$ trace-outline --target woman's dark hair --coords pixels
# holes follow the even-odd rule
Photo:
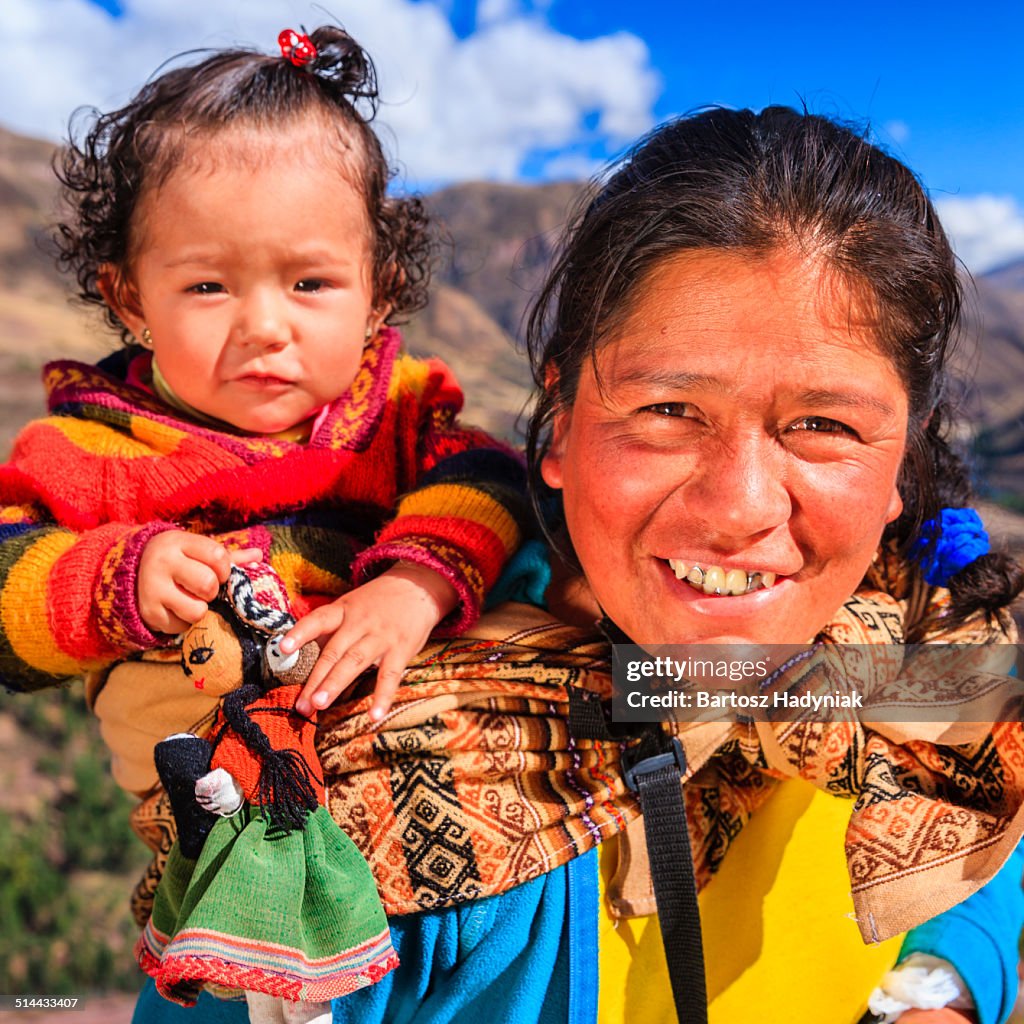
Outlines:
[[[145,84],[128,105],[108,114],[88,110],[87,130],[80,142],[73,135],[55,168],[72,212],[68,221],[57,226],[61,265],[75,274],[83,301],[104,306],[108,323],[128,342],[130,334],[104,300],[97,285],[102,264],[124,269],[130,265],[133,217],[143,192],[158,186],[175,170],[187,146],[230,126],[278,127],[314,114],[339,127],[337,145],[351,155],[346,168],[364,195],[372,239],[374,306],[391,305],[387,321],[395,323],[425,305],[433,250],[426,214],[419,198],[392,198],[386,194],[391,172],[371,123],[377,108],[376,74],[369,56],[343,29],[330,26],[318,28],[309,36],[318,53],[314,60],[300,69],[284,58],[242,49],[218,51],[196,64],[172,68]]]
[[[559,256],[528,317],[527,338],[538,399],[527,429],[527,453],[534,492],[542,501],[547,493],[539,474],[554,414],[573,405],[582,365],[627,316],[638,287],[661,261],[685,250],[732,250],[756,256],[793,248],[824,261],[873,312],[878,342],[907,387],[911,423],[898,485],[905,510],[886,532],[905,554],[940,508],[968,504],[971,492],[967,468],[947,442],[945,430],[950,420],[945,364],[959,327],[962,293],[954,255],[930,201],[913,172],[844,124],[784,107],[769,107],[759,113],[713,108],[669,122],[648,134],[578,211]],[[1024,573],[1009,556],[990,552],[951,580],[950,626],[979,610],[998,612],[1024,588]]]

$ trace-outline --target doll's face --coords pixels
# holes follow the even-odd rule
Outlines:
[[[182,644],[181,665],[187,682],[196,689],[215,696],[221,696],[239,688],[243,682],[242,648],[239,641],[222,616],[214,612],[208,612],[186,632]]]

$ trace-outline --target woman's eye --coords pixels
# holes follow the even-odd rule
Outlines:
[[[690,403],[676,402],[660,402],[645,407],[640,411],[664,417],[691,418],[694,414],[694,408]]]
[[[224,291],[224,286],[217,282],[203,282],[190,286],[187,290],[192,293],[202,295],[208,295],[217,294]]]
[[[810,416],[797,420],[790,426],[791,430],[819,433],[840,434],[855,436],[855,431],[843,423],[826,417]]]
[[[326,286],[325,280],[318,278],[309,278],[298,281],[295,286],[295,290],[300,292],[309,293],[318,292]]]

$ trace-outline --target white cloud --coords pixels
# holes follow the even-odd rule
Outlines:
[[[62,138],[70,111],[81,104],[108,109],[122,103],[164,60],[186,49],[243,44],[274,50],[279,29],[304,24],[310,28],[326,20],[325,8],[337,16],[374,57],[385,102],[380,115],[385,142],[413,181],[428,183],[477,178],[515,180],[528,153],[602,141],[615,149],[651,127],[653,105],[661,85],[642,40],[625,33],[583,41],[559,33],[513,0],[489,0],[487,18],[476,33],[460,41],[439,6],[405,0],[377,0],[345,6],[326,0],[322,8],[302,0],[123,0],[124,16],[115,20],[87,0],[4,0],[5,58],[0,64],[0,122],[23,133]]]
[[[490,24],[507,20],[520,13],[522,9],[517,0],[478,0],[476,15],[476,20],[478,25]]]
[[[972,273],[979,274],[1024,256],[1024,211],[1012,197],[982,194],[974,196],[940,198],[935,201],[940,217],[958,255]]]
[[[896,145],[902,145],[910,138],[910,129],[908,124],[901,120],[892,120],[884,123],[882,127],[884,131]]]
[[[595,170],[593,161],[583,155],[571,153],[564,153],[553,158],[546,163],[545,170],[547,177],[551,180],[579,181],[584,180],[593,175]]]

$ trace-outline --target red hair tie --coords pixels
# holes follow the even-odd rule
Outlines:
[[[289,28],[282,31],[278,36],[278,40],[283,57],[288,60],[295,66],[300,68],[304,67],[317,57],[317,50],[307,34],[298,34],[295,30]]]

